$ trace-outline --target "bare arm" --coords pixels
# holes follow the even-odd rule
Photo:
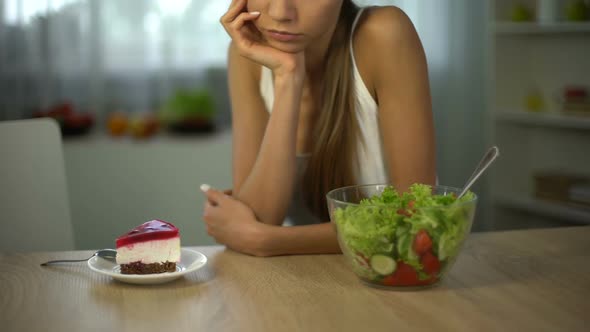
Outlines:
[[[278,224],[282,223],[291,200],[296,170],[296,137],[302,86],[302,81],[295,76],[276,77],[274,82],[275,94],[273,109],[270,116],[259,113],[266,112],[258,91],[253,91],[259,86],[250,80],[249,87],[244,87],[247,78],[235,62],[244,61],[235,58],[239,56],[230,51],[230,91],[233,112],[233,195],[251,207],[261,222],[271,224]]]
[[[243,13],[236,15],[246,3],[242,0],[235,0],[227,15],[221,20],[233,39],[229,54],[229,85],[232,104],[233,130],[233,195],[252,209],[259,220],[264,223],[277,225],[282,223],[291,199],[294,186],[296,167],[296,136],[305,66],[303,54],[295,54],[285,53],[261,44],[255,40],[256,33],[247,22],[257,18],[251,14]],[[270,117],[266,111],[258,87],[256,77],[260,71],[260,64],[273,69],[275,100]]]
[[[284,255],[307,254],[324,254],[341,253],[337,240],[335,225],[329,222],[321,224],[300,226],[287,227],[275,226],[267,231],[268,237],[264,247],[264,255],[269,256]]]
[[[297,254],[339,253],[340,251],[337,241],[334,225],[330,223],[326,223],[315,225],[286,227],[261,223],[256,218],[252,210],[242,202],[215,189],[204,187],[202,189],[207,197],[203,217],[209,235],[215,238],[216,242],[223,244],[230,248],[243,253],[256,256],[269,256]]]
[[[365,30],[367,41],[375,45],[381,45],[378,52],[373,52],[369,67],[369,75],[374,83],[374,90],[379,104],[379,122],[385,156],[388,166],[390,178],[399,191],[406,191],[411,184],[416,183],[434,184],[436,175],[434,129],[426,59],[420,40],[409,18],[399,9],[392,7],[385,7],[373,11]]]

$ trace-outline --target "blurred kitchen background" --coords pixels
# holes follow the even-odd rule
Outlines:
[[[212,244],[200,220],[203,198],[197,187],[204,182],[223,189],[231,187],[231,120],[226,83],[226,55],[229,38],[218,22],[231,0],[0,0],[0,121],[50,116],[61,124],[70,209],[76,245],[80,249],[110,247],[115,237],[137,224],[159,217],[180,226],[186,246]],[[498,145],[502,152],[499,160],[474,189],[481,196],[473,230],[478,231],[590,224],[590,2],[581,0],[504,0],[490,1],[448,0],[357,0],[359,5],[396,5],[404,9],[414,23],[425,47],[428,59],[436,125],[439,183],[460,188],[489,146]]]

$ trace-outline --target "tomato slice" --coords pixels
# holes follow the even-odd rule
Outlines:
[[[382,284],[389,286],[412,286],[419,285],[418,273],[416,271],[412,266],[406,264],[401,261],[398,261],[396,270],[393,274],[386,277],[382,280]]]
[[[414,240],[413,247],[414,251],[419,255],[422,255],[429,251],[432,247],[432,241],[430,237],[426,231],[424,230],[420,230],[417,234]]]
[[[382,279],[382,284],[388,286],[396,286],[397,284],[397,280],[393,273],[391,274]]]
[[[437,257],[430,252],[426,252],[421,258],[421,263],[423,266],[424,272],[432,276],[436,276],[440,271],[441,267],[441,264]]]

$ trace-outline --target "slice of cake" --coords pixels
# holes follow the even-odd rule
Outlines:
[[[117,238],[116,243],[117,254],[116,261],[120,266],[122,274],[150,274],[176,271],[176,263],[180,261],[180,240],[179,231],[173,224],[159,220],[152,220],[141,225],[133,229],[127,233]]]

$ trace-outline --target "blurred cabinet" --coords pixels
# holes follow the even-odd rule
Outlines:
[[[489,193],[493,199],[494,229],[506,229],[559,226],[577,224],[590,224],[590,207],[537,198],[535,178],[544,173],[573,174],[584,177],[590,177],[590,110],[575,115],[565,112],[564,93],[574,87],[585,87],[590,94],[590,21],[572,22],[564,20],[568,1],[532,1],[498,0],[488,2],[489,15],[488,34],[488,104],[487,119],[489,140],[501,148],[501,156],[492,170]],[[538,19],[539,6],[549,3],[553,3],[555,12],[550,20]],[[525,20],[520,23],[513,20]]]

